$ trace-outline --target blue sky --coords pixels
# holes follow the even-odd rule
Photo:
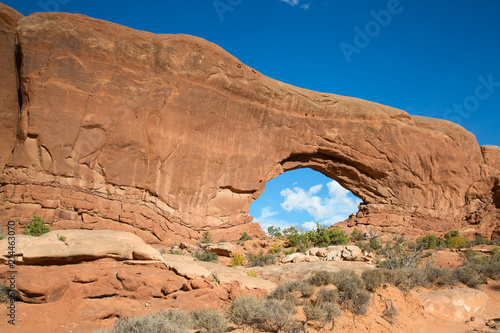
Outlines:
[[[500,0],[445,0],[441,1],[419,0],[200,0],[127,1],[112,2],[89,0],[3,0],[7,4],[25,15],[41,11],[59,11],[79,13],[155,33],[184,33],[204,38],[219,45],[248,65],[272,78],[301,87],[319,91],[357,97],[402,109],[413,115],[420,115],[451,120],[460,124],[475,134],[481,145],[489,144],[500,145],[498,130],[500,120]],[[313,221],[329,221],[328,217],[311,214],[312,210],[299,205],[292,209],[290,194],[303,192],[314,202],[330,208],[330,220],[349,204],[330,205],[329,179],[310,171],[301,170],[296,173],[287,173],[268,183],[266,191],[251,207],[251,215],[260,218],[267,215],[267,221],[283,221],[300,225]],[[268,190],[274,199],[268,203],[264,203]],[[321,190],[314,193],[309,190],[316,185],[321,185]]]

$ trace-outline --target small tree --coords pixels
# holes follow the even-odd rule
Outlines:
[[[212,243],[212,237],[209,231],[205,231],[202,236],[201,243],[208,244]]]
[[[22,234],[27,235],[38,237],[50,231],[50,226],[46,225],[43,218],[39,216],[33,215],[32,219],[29,222],[26,226],[22,233]]]

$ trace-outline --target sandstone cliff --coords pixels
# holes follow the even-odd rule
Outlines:
[[[215,237],[236,237],[245,231],[255,234],[262,233],[248,215],[249,206],[263,191],[267,181],[287,170],[310,167],[337,181],[363,200],[360,211],[346,222],[350,226],[362,224],[375,225],[387,231],[446,231],[452,228],[481,232],[485,236],[499,236],[499,197],[500,149],[492,146],[480,147],[473,134],[448,121],[411,116],[401,110],[353,98],[305,90],[273,80],[246,66],[219,47],[199,38],[183,35],[155,35],[76,14],[39,13],[24,17],[2,4],[0,11],[1,82],[0,153],[0,220],[5,224],[8,219],[25,222],[34,213],[42,216],[56,228],[110,229],[135,232],[149,243],[167,243],[184,238],[198,238],[203,230],[210,230]]]

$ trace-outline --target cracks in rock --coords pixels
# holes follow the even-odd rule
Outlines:
[[[233,187],[233,186],[228,185],[226,186],[221,186],[218,188],[223,189],[228,189],[232,192],[238,194],[253,194],[258,191],[256,189],[248,190],[238,189]]]

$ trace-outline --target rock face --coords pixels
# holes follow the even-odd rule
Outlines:
[[[64,264],[88,260],[94,260],[102,258],[113,258],[117,260],[163,260],[159,252],[149,245],[145,244],[143,240],[137,236],[130,233],[106,230],[99,231],[83,230],[61,230],[59,231],[52,231],[37,237],[22,235],[16,235],[15,248],[16,264],[40,264],[53,263]],[[9,258],[9,240],[6,238],[0,241],[0,262],[7,263]]]
[[[465,322],[471,320],[471,318],[483,316],[487,305],[488,296],[483,291],[467,288],[435,291],[430,293],[421,295],[419,296],[421,305],[423,306],[424,310],[438,317],[449,320]]]
[[[288,170],[310,167],[337,181],[363,200],[360,211],[346,222],[347,226],[372,225],[387,231],[439,233],[459,228],[470,231],[479,230],[486,236],[500,234],[498,215],[500,206],[499,177],[500,154],[497,147],[480,147],[472,134],[455,124],[440,120],[412,116],[400,110],[358,99],[300,89],[271,79],[246,66],[219,47],[199,38],[183,35],[157,35],[74,14],[40,13],[24,17],[4,6],[0,6],[1,78],[0,91],[2,104],[0,154],[0,220],[25,222],[34,214],[40,215],[56,229],[110,229],[133,232],[149,243],[172,243],[187,238],[200,239],[203,231],[210,230],[215,238],[235,239],[245,231],[254,236],[263,233],[248,215],[250,203],[262,193],[267,181]]]

